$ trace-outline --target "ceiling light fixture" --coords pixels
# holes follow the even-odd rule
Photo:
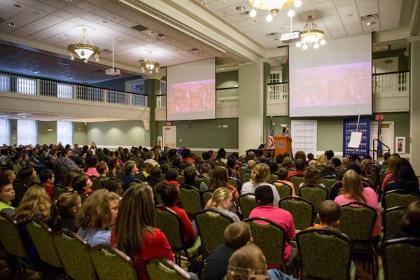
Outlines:
[[[72,60],[74,60],[76,56],[81,59],[86,63],[87,63],[89,59],[93,54],[97,63],[99,60],[99,56],[100,52],[99,48],[94,45],[93,44],[88,38],[86,33],[86,29],[82,29],[82,31],[81,35],[78,40],[76,44],[71,44],[66,48],[69,52],[71,61]]]
[[[141,62],[140,66],[142,73],[147,73],[152,74],[159,73],[160,69],[160,64],[157,62],[156,61],[153,55],[152,51],[149,51],[149,55],[145,60]]]
[[[317,25],[314,22],[312,16],[308,16],[308,22],[305,24],[304,29],[300,34],[300,41],[296,43],[296,47],[300,48],[301,46],[303,50],[305,50],[312,46],[313,48],[317,49],[321,46],[326,44],[326,40],[324,38],[325,36],[323,31],[319,29]]]
[[[110,69],[106,69],[105,72],[106,75],[115,76],[120,75],[120,70],[116,68],[115,67],[115,39],[113,39],[113,43],[112,56],[112,68]]]
[[[252,18],[256,17],[257,13],[257,9],[266,11],[268,13],[266,17],[266,22],[272,22],[275,16],[283,9],[290,8],[287,16],[292,17],[295,15],[295,11],[292,9],[293,7],[298,8],[302,6],[302,0],[249,0],[249,3],[252,8],[249,13]]]

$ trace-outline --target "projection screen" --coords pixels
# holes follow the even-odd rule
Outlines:
[[[171,121],[176,120],[215,119],[215,58],[211,59],[167,67],[167,120]]]
[[[337,116],[347,116],[360,114],[364,115],[372,114],[372,45],[371,33],[358,36],[327,40],[327,44],[317,49],[310,48],[306,50],[294,46],[289,46],[289,117],[314,117]]]

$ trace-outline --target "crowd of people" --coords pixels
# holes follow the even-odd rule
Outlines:
[[[340,206],[350,202],[358,202],[368,205],[377,211],[376,221],[371,234],[374,241],[379,243],[381,231],[381,196],[385,191],[401,189],[419,196],[419,182],[409,161],[396,155],[385,154],[381,163],[374,162],[369,156],[361,157],[355,156],[339,158],[330,150],[316,157],[298,150],[294,155],[283,154],[273,158],[258,156],[251,151],[240,157],[238,153],[227,154],[224,149],[204,152],[199,156],[187,148],[177,150],[156,146],[150,149],[144,147],[120,148],[114,151],[98,148],[94,143],[90,146],[66,145],[6,146],[0,147],[0,213],[17,221],[22,239],[33,263],[41,263],[35,247],[24,225],[34,219],[46,223],[55,231],[66,229],[76,233],[91,246],[104,244],[116,247],[133,259],[140,279],[150,279],[144,266],[152,259],[161,258],[174,261],[174,255],[166,235],[155,225],[155,205],[162,205],[174,211],[181,220],[182,236],[185,244],[193,245],[199,235],[194,219],[187,214],[179,198],[180,188],[193,188],[202,192],[211,190],[212,196],[205,205],[205,209],[216,209],[233,219],[234,223],[227,227],[224,234],[225,244],[216,249],[207,256],[201,275],[203,279],[261,279],[254,276],[267,277],[262,279],[293,279],[284,273],[291,266],[297,262],[297,250],[294,242],[296,231],[292,213],[279,207],[280,196],[278,188],[286,185],[292,189],[292,195],[297,195],[298,189],[305,186],[317,186],[324,188],[321,178],[335,179],[337,183],[329,190],[329,197],[317,207],[317,218],[313,228],[326,228],[339,231],[340,215]],[[263,253],[253,242],[249,226],[240,220],[243,216],[237,200],[241,194],[254,194],[257,205],[248,217],[266,218],[279,226],[287,233],[283,254],[285,265],[266,263]],[[399,236],[408,236],[420,238],[420,202],[410,204],[404,217]],[[303,177],[303,182],[297,188],[290,181],[296,176]],[[197,279],[195,274],[191,274],[192,279]]]

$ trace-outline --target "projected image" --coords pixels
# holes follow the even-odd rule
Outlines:
[[[325,115],[344,115],[357,113],[359,109],[361,114],[371,113],[371,62],[359,62],[354,63],[335,65],[331,65],[299,69],[295,69],[290,72],[293,79],[293,83],[291,83],[290,106],[291,114],[296,116]]]
[[[170,85],[169,90],[170,94],[168,94],[168,111],[171,114],[203,113],[205,114],[208,112],[213,112],[215,107],[215,80],[201,80],[203,81],[198,81],[178,83]]]

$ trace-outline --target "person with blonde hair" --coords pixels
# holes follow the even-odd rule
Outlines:
[[[365,204],[373,208],[377,211],[377,216],[373,230],[371,236],[374,237],[378,237],[381,230],[381,215],[378,204],[378,197],[376,193],[372,188],[368,187],[363,188],[361,176],[354,170],[350,169],[344,173],[343,180],[343,185],[342,194],[336,197],[334,201],[340,206],[352,202],[357,202]]]
[[[38,185],[34,185],[28,189],[23,196],[18,206],[14,217],[18,223],[18,227],[22,241],[24,245],[30,260],[36,266],[38,266],[42,263],[37,252],[37,250],[25,226],[32,220],[37,220],[48,223],[50,217],[51,205],[51,201],[49,196],[43,187]]]
[[[233,205],[233,198],[232,194],[230,190],[226,188],[220,187],[213,192],[213,194],[211,198],[207,203],[205,208],[208,209],[212,209],[210,208],[216,209],[227,215],[233,219],[236,222],[240,221],[239,217],[234,213],[230,211]]]
[[[399,155],[395,154],[393,155],[391,155],[388,160],[388,165],[385,171],[385,176],[382,183],[381,190],[384,191],[386,185],[392,181],[394,181],[396,178],[394,174],[396,172],[394,172],[400,160],[401,160]]]
[[[86,200],[76,215],[76,224],[79,228],[77,234],[89,243],[92,247],[101,244],[109,244],[110,237],[111,233],[110,228],[112,225],[112,214],[110,200],[110,193],[103,188],[92,193]]]
[[[230,257],[227,272],[225,279],[228,280],[244,280],[259,279],[261,280],[266,279],[270,279],[267,269],[266,260],[264,255],[260,248],[256,244],[251,243],[244,246],[239,249]]]
[[[242,187],[241,194],[254,193],[256,188],[262,185],[268,185],[272,188],[274,197],[274,204],[277,208],[280,198],[279,193],[274,185],[267,183],[267,181],[270,175],[270,170],[268,165],[264,163],[260,163],[256,165],[252,171],[250,181],[244,183]]]
[[[61,194],[55,202],[52,209],[51,218],[51,227],[56,231],[64,229],[67,229],[71,231],[76,233],[78,229],[76,225],[76,214],[80,209],[82,205],[80,195],[74,192],[66,192]]]

